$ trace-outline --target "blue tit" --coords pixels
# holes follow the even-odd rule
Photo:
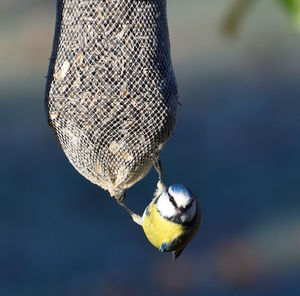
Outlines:
[[[183,185],[176,184],[172,185],[166,189],[164,185],[159,181],[157,190],[152,201],[145,210],[143,215],[139,222],[142,226],[146,236],[150,242],[162,252],[168,252],[172,251],[174,259],[176,259],[195,235],[200,225],[201,215],[201,211],[199,203],[192,191]]]

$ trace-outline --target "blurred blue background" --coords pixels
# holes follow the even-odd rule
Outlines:
[[[161,254],[148,243],[142,231],[105,191],[85,180],[70,164],[59,147],[51,130],[47,125],[43,106],[45,81],[52,43],[55,18],[55,0],[0,0],[0,131],[1,135],[0,156],[0,295],[75,295],[97,296],[102,295],[225,295],[300,295],[300,112],[300,34],[291,27],[286,14],[276,1],[258,1],[249,11],[235,39],[221,35],[221,25],[232,1],[228,0],[175,0],[169,1],[168,10],[173,62],[177,77],[181,104],[175,135],[171,138],[162,154],[164,179],[167,184],[184,183],[197,193],[203,212],[203,220],[198,234],[176,262],[172,262],[171,254]],[[152,171],[146,178],[128,191],[127,200],[129,207],[140,213],[150,201],[158,176]]]

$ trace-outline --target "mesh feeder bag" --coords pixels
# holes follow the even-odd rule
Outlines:
[[[172,133],[176,122],[177,94],[176,83],[171,62],[165,0],[57,0],[57,15],[55,35],[46,88],[46,106],[49,124],[53,129],[64,152],[77,171],[92,182],[109,191],[111,195],[120,198],[125,190],[146,176],[153,164],[152,158],[160,153],[165,143]]]

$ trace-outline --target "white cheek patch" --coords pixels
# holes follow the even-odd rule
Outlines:
[[[169,198],[168,194],[165,192],[158,198],[157,203],[157,208],[161,214],[163,216],[168,218],[175,217],[179,213],[178,211],[170,201]]]
[[[182,207],[184,208],[191,202],[192,198],[192,197],[188,195],[183,192],[177,192],[179,191],[174,192],[170,187],[169,190],[168,190],[171,196],[172,195],[175,199],[176,203],[178,207]]]

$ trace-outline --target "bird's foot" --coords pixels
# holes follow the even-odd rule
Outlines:
[[[124,201],[126,194],[123,190],[121,195],[115,196],[116,198],[116,200],[120,206],[126,210],[128,214],[132,217],[133,221],[139,225],[143,225],[142,217],[134,213],[125,205]]]
[[[153,165],[159,176],[159,180],[162,180],[162,165],[158,155],[154,154],[153,153],[152,158]]]

